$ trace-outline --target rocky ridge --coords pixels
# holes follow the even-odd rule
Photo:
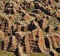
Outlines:
[[[23,1],[17,0],[12,1],[6,0],[3,1],[0,1],[0,49],[5,51],[12,52],[17,56],[30,56],[32,52],[42,53],[46,55],[53,56],[58,56],[58,53],[60,53],[60,6],[57,5],[60,5],[60,0],[56,1],[58,0],[32,0],[34,1],[26,0],[21,0]]]

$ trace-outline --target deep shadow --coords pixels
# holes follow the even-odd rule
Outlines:
[[[21,45],[25,46],[25,40],[24,42],[25,38],[24,36],[21,40],[20,38],[21,44]]]
[[[37,44],[37,46],[33,48],[33,52],[36,52],[41,53],[41,51],[38,46]]]
[[[58,0],[54,0],[57,2],[58,2]]]
[[[24,53],[26,53],[26,50],[25,45],[23,49]]]
[[[14,10],[12,8],[11,10],[11,14],[14,14]]]
[[[2,50],[4,50],[4,41],[1,42],[2,46]]]
[[[36,29],[36,27],[34,23],[32,22],[31,22],[28,27],[28,30],[31,31],[35,29]]]
[[[45,13],[45,14],[50,15],[51,14],[50,11],[47,10],[37,4],[34,5],[35,9],[39,9]]]
[[[58,29],[58,27],[55,27],[54,30],[57,31]]]
[[[17,48],[14,53],[16,56],[19,56],[18,48]]]
[[[48,32],[49,31],[49,27],[48,25],[46,29],[45,27],[45,32]]]
[[[51,1],[48,1],[49,5],[51,5]]]
[[[51,51],[49,52],[51,56],[54,56],[54,53]]]
[[[60,23],[60,17],[57,17],[57,19]]]
[[[34,44],[35,46],[33,48],[33,52],[36,52],[41,53],[41,49],[40,51],[38,44],[39,35],[36,35],[36,41],[35,39]]]
[[[11,35],[10,40],[7,50],[9,51],[10,46],[11,48],[12,42],[12,37]]]
[[[9,10],[6,9],[4,12],[8,14],[9,14]]]
[[[41,29],[42,27],[43,20],[42,19],[38,21],[38,23]]]
[[[11,29],[12,29],[12,35],[14,35],[15,36],[15,33],[17,31],[17,29],[16,30],[14,30],[14,26],[11,26]],[[13,31],[14,30],[14,31]]]
[[[60,53],[60,48],[56,48],[56,51]]]
[[[22,26],[21,31],[24,31],[24,26]]]
[[[50,48],[50,44],[48,38],[45,38],[45,44],[47,48]]]
[[[37,14],[39,13],[37,9],[33,9],[35,10],[31,11]]]

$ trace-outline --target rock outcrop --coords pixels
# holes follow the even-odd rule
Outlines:
[[[59,9],[60,11],[60,5],[59,7],[60,0],[13,0],[7,1],[3,0],[5,1],[0,1],[0,50],[2,50],[14,53],[16,56],[31,56],[31,53],[39,53],[48,54],[45,56],[49,55],[50,56],[58,56],[58,53],[60,53],[60,14]]]

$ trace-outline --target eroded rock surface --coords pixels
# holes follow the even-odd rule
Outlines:
[[[17,0],[7,1],[3,0],[5,1],[0,1],[0,49],[5,51],[12,52],[17,56],[30,56],[30,54],[34,52],[46,54],[50,56],[58,56],[58,53],[60,53],[60,5],[59,7],[60,3],[60,0]]]

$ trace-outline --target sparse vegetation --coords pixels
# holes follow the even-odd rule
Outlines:
[[[42,53],[38,53],[35,52],[31,53],[31,56],[50,56]]]
[[[14,53],[5,51],[0,50],[0,56],[15,56]]]

